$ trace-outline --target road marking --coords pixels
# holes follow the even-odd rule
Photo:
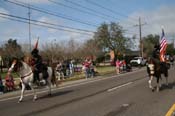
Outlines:
[[[113,91],[122,87],[132,84],[134,82],[128,82],[128,83],[118,86],[112,88],[107,90],[109,92]]]
[[[174,116],[175,114],[172,113],[175,113],[175,103],[169,110],[166,115],[166,116]],[[173,114],[174,115],[172,115],[172,114]]]

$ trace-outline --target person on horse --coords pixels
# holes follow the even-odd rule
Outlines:
[[[40,81],[39,76],[40,71],[41,72],[42,58],[38,53],[40,51],[38,49],[34,48],[31,53],[32,57],[33,66],[34,70],[33,68],[34,76],[34,82],[39,81]]]
[[[33,69],[34,75],[34,82],[39,81],[40,81],[39,74],[40,73],[44,74],[43,75],[43,79],[46,79],[48,76],[47,70],[47,66],[44,65],[43,62],[42,58],[39,54],[39,50],[36,48],[34,48],[31,53],[32,57],[33,57],[32,62],[33,60],[33,65],[34,71]]]
[[[159,44],[155,44],[154,49],[152,53],[152,58],[155,65],[157,68],[158,64],[162,63],[160,61],[160,45]]]

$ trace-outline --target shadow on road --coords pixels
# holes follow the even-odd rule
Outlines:
[[[39,99],[43,99],[48,98],[55,97],[67,94],[73,92],[73,90],[69,90],[65,91],[61,91],[50,94],[52,95],[47,95],[49,94],[39,97]]]
[[[168,83],[168,85],[164,84],[163,83],[160,89],[160,91],[167,90],[167,89],[171,89],[175,88],[175,82],[170,82],[172,83]]]

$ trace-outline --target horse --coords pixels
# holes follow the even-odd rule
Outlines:
[[[24,92],[27,86],[31,86],[30,87],[33,91],[33,101],[37,100],[37,94],[35,89],[34,88],[35,83],[34,82],[34,74],[32,70],[32,68],[28,63],[23,60],[22,60],[15,58],[12,63],[8,71],[12,72],[10,71],[14,70],[20,77],[20,81],[22,86],[21,93],[18,103],[22,102],[24,96]],[[52,68],[53,67],[47,67],[48,76],[46,80],[45,78],[45,85],[49,86],[48,87],[48,95],[51,95],[51,85],[56,85],[57,87],[57,83],[55,78],[54,71]],[[39,75],[41,79],[42,74],[39,74]]]
[[[161,62],[157,63],[154,58],[150,58],[148,61],[147,70],[148,76],[149,74],[149,79],[148,84],[149,82],[149,88],[152,89],[153,92],[154,88],[152,87],[152,83],[153,77],[156,77],[157,86],[156,87],[158,93],[161,86],[159,83],[159,80],[163,78],[161,78],[162,73],[166,79],[166,85],[168,85],[168,71],[169,67],[167,63],[165,62]]]

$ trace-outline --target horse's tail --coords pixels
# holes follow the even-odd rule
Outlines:
[[[55,71],[53,67],[51,67],[52,71],[52,77],[51,81],[54,86],[55,83],[56,87],[58,87],[58,83],[55,75]]]

